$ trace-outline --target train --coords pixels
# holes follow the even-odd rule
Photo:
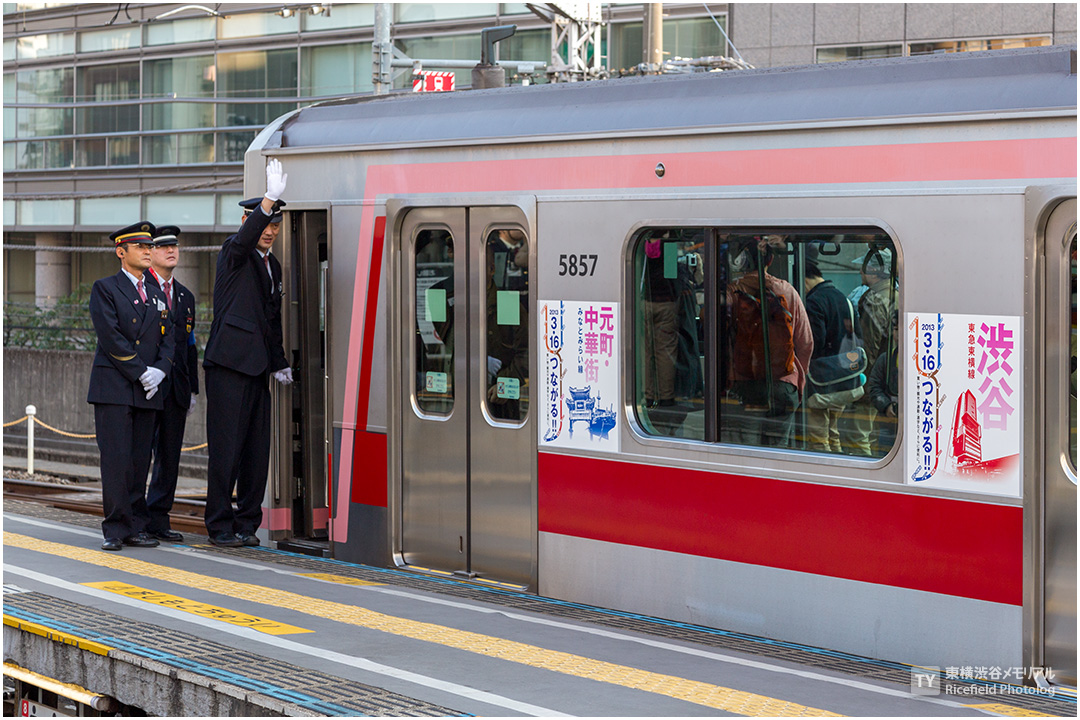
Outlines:
[[[285,345],[297,382],[273,389],[273,451],[263,530],[283,547],[321,547],[333,557],[866,656],[1016,682],[1076,685],[1076,54],[1075,45],[558,84],[341,99],[297,109],[260,131],[244,157],[247,196],[263,192],[265,162],[276,157],[289,175],[283,230],[274,251],[283,261]],[[811,341],[822,312],[811,285],[830,284],[849,345],[828,355]]]

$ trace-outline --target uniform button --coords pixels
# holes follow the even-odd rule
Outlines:
[[[134,323],[138,322],[137,321],[137,318],[133,318],[132,321]]]
[[[140,341],[138,340],[137,339],[135,344],[138,345],[140,344]]]

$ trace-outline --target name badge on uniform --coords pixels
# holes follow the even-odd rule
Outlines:
[[[160,298],[155,298],[156,305],[158,311],[164,313],[167,309],[166,305]]]

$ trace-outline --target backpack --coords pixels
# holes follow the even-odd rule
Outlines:
[[[736,380],[767,380],[761,303],[758,299],[736,286],[733,290],[732,303],[732,315],[734,326],[733,373]],[[793,318],[785,298],[765,288],[766,308],[768,319],[769,351],[767,356],[770,362],[774,382],[783,376],[791,374],[795,367],[795,356],[793,338]]]

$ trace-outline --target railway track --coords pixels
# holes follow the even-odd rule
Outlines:
[[[33,502],[53,507],[99,516],[103,514],[100,488],[96,485],[87,488],[80,483],[64,484],[4,477],[3,483],[3,500],[19,500]],[[170,524],[172,529],[182,532],[205,534],[205,527],[203,517],[205,506],[205,498],[177,497],[174,502],[173,510],[170,514]]]

